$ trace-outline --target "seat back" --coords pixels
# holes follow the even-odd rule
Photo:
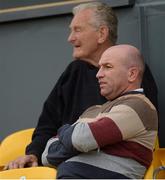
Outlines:
[[[31,141],[32,134],[34,130],[34,128],[30,128],[32,129],[27,129],[18,131],[8,136],[1,142],[0,147],[0,167],[4,166],[10,161],[16,159],[16,158],[25,154],[25,149],[26,147]]]
[[[165,148],[161,148],[157,149],[154,153],[154,155],[153,164],[154,167],[153,171],[154,169],[153,174],[153,178],[158,179],[165,179]]]
[[[52,168],[46,167],[32,167],[30,168],[14,169],[3,171],[0,172],[0,179],[17,179],[21,180],[32,179],[55,179],[56,177],[56,170]]]
[[[157,136],[156,140],[153,154],[153,159],[151,164],[144,177],[144,179],[153,179],[154,173],[155,170],[161,166],[165,166],[165,148],[159,148],[159,141]],[[155,178],[158,179],[165,179],[165,171],[163,170],[164,171],[159,171],[156,176]]]
[[[158,134],[155,141],[154,150],[159,149],[159,141]]]
[[[145,179],[152,179],[154,168],[156,159],[154,162],[155,157],[154,159],[155,155],[155,152],[158,148],[159,150],[159,140],[158,135],[157,135],[154,146],[153,158],[152,162],[150,166],[146,172],[144,178]]]

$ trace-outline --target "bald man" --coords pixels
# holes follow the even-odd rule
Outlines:
[[[99,70],[96,76],[98,79],[100,87],[100,93],[109,101],[101,106],[93,106],[87,109],[73,125],[64,125],[58,132],[58,136],[49,140],[42,156],[42,161],[45,166],[53,166],[58,167],[57,179],[63,179],[67,178],[78,179],[84,178],[87,179],[127,179],[125,178],[142,179],[152,160],[152,154],[158,127],[158,123],[157,112],[155,108],[148,98],[144,95],[142,87],[140,89],[144,70],[145,69],[143,59],[138,49],[130,45],[118,45],[107,49],[102,55],[99,64]]]

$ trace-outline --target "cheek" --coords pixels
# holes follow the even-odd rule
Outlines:
[[[96,39],[91,40],[93,39],[88,39],[85,43],[84,48],[88,53],[92,53],[92,54],[97,52],[98,50],[98,44],[96,40]]]
[[[96,33],[92,31],[92,32],[84,34],[81,38],[81,39],[83,42],[88,44],[88,46],[92,46],[90,45],[96,46],[98,43],[98,38]]]
[[[93,54],[97,52],[98,48],[98,44],[97,39],[95,35],[88,34],[84,34],[84,35],[79,37],[79,41],[81,46],[80,49],[75,50],[79,53],[79,55],[87,57],[92,55]]]
[[[116,90],[116,83],[117,85],[116,77],[113,77],[115,76],[111,74],[110,76],[109,74],[110,79],[109,77],[107,83],[108,81],[107,86],[107,88],[109,92],[117,91]]]

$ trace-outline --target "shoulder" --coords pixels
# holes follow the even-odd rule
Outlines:
[[[74,60],[68,65],[67,69],[69,70],[74,69],[97,69],[97,70],[99,69],[86,61],[82,60]]]
[[[62,77],[60,78],[78,79],[83,78],[83,79],[87,77],[92,79],[92,81],[94,76],[94,79],[98,70],[98,68],[87,62],[82,60],[75,60],[70,63],[62,74]]]
[[[97,84],[96,74],[98,70],[98,68],[87,62],[82,60],[75,60],[70,63],[62,74],[59,79],[58,84],[64,85],[64,84],[68,86],[68,85],[70,86],[71,85],[73,89],[74,85],[76,87],[77,82],[81,87],[83,83],[86,85],[93,85]]]
[[[140,107],[141,111],[144,107],[146,111],[148,109],[156,111],[155,107],[154,106],[151,102],[145,95],[141,94],[136,94],[130,95],[132,94],[121,97],[117,100],[118,103],[123,104],[124,104],[133,108],[134,109],[139,109]]]
[[[152,129],[157,129],[158,123],[158,121],[157,112],[155,108],[151,102],[145,95],[140,94],[136,95],[127,95],[120,98],[119,97],[114,106],[114,107],[121,111],[122,111],[125,113],[131,113],[136,114],[142,121],[144,125],[145,123],[145,127],[148,127]]]

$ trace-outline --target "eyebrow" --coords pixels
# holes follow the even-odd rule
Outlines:
[[[75,28],[83,26],[80,24],[70,24],[69,26],[70,28],[74,27]]]
[[[104,62],[100,65],[104,66],[108,65],[112,66],[112,64],[108,62]]]

